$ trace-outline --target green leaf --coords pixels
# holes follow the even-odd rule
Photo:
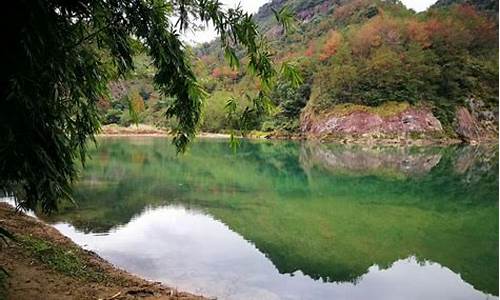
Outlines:
[[[272,8],[275,18],[280,25],[282,26],[286,34],[293,32],[296,28],[296,21],[294,13],[291,10],[288,6],[284,6],[278,11],[276,11],[276,10]]]
[[[226,60],[227,60],[231,68],[236,69],[240,67],[240,62],[233,48],[229,47],[225,47],[224,52],[224,56]]]
[[[303,83],[303,79],[296,65],[296,64],[288,62],[283,62],[281,66],[280,73],[283,78],[291,83],[292,86],[297,88],[298,87]]]

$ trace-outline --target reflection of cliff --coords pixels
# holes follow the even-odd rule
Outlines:
[[[498,168],[498,150],[496,145],[477,145],[473,146],[468,146],[457,149],[456,153],[456,157],[454,161],[454,171],[458,174],[464,175],[463,181],[467,183],[473,183],[477,182],[486,176],[494,176]]]
[[[384,148],[373,148],[328,146],[319,144],[303,144],[301,150],[300,159],[301,163],[305,169],[310,169],[316,167],[320,167],[332,172],[342,173],[343,172],[350,172],[362,175],[382,175],[392,174],[396,176],[421,175],[428,173],[432,168],[438,164],[441,158],[441,154],[428,151],[420,151],[417,149],[398,147]]]

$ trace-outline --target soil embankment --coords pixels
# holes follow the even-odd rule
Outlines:
[[[188,300],[205,298],[178,291],[160,284],[147,281],[118,269],[92,252],[82,249],[52,227],[34,218],[15,211],[13,207],[5,203],[0,203],[0,227],[7,230],[15,235],[16,240],[10,240],[6,243],[2,243],[0,250],[0,264],[9,274],[1,276],[0,298],[13,299],[167,299],[179,299]]]

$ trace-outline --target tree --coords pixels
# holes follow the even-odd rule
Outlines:
[[[234,49],[238,47],[245,50],[250,70],[260,78],[263,86],[269,85],[274,72],[270,53],[251,16],[239,8],[224,10],[219,0],[83,0],[79,1],[57,0],[36,1],[20,0],[5,6],[0,14],[0,24],[4,30],[3,40],[2,67],[0,73],[0,189],[14,194],[22,208],[36,208],[39,204],[44,211],[56,209],[59,199],[70,199],[71,184],[77,174],[77,160],[85,161],[87,141],[99,131],[97,102],[107,95],[107,81],[122,76],[134,68],[132,55],[141,50],[150,56],[156,71],[154,81],[161,94],[175,98],[167,113],[178,120],[174,143],[181,152],[195,133],[200,117],[200,109],[205,94],[193,74],[186,48],[179,38],[179,32],[191,26],[194,18],[213,25],[220,36],[220,43],[232,67],[240,65]]]
[[[140,120],[140,115],[143,111],[144,113],[145,107],[144,100],[137,89],[133,89],[128,96],[129,110],[129,114],[131,118],[131,119],[138,127],[138,124]]]
[[[299,117],[302,110],[306,105],[311,93],[311,86],[309,82],[307,82],[297,87],[292,86],[289,82],[285,81],[283,82],[279,81],[274,87],[271,96],[273,101],[277,107],[277,113],[271,117],[275,129],[284,130],[282,129],[292,132],[299,130]]]

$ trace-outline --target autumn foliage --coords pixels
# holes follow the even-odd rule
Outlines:
[[[228,79],[235,80],[237,79],[239,75],[238,71],[226,66],[222,67],[215,67],[212,72],[212,76],[218,79]]]
[[[365,0],[335,1],[332,10],[321,9],[301,23],[295,33],[288,37],[272,42],[276,61],[294,60],[301,68],[304,78],[303,93],[298,93],[283,85],[274,92],[272,101],[282,110],[291,103],[293,114],[288,115],[283,123],[292,128],[305,103],[306,109],[327,110],[340,103],[352,103],[376,106],[388,101],[405,101],[413,104],[424,103],[432,107],[445,125],[453,114],[453,109],[472,97],[483,99],[490,107],[498,107],[498,29],[497,20],[467,4],[447,6],[443,8],[437,8],[418,14],[405,8],[400,1]],[[242,99],[255,90],[254,83],[247,74],[240,74],[219,60],[223,55],[214,56],[206,53],[200,58],[208,71],[208,77],[216,83],[215,91],[230,91],[234,98]],[[271,118],[270,122],[276,124],[276,119]]]
[[[357,31],[351,37],[352,50],[354,54],[365,56],[370,54],[371,49],[379,47],[383,45],[395,46],[400,45],[403,41],[402,36],[401,25],[399,21],[387,16],[378,16],[366,23]]]
[[[316,52],[316,48],[315,43],[314,41],[310,41],[306,50],[304,53],[305,56],[308,57],[312,57],[314,56]]]
[[[324,61],[335,55],[338,49],[341,44],[343,38],[341,34],[337,31],[331,31],[322,49],[322,52],[319,58],[322,61]]]
[[[344,22],[358,13],[358,12],[372,3],[372,1],[368,0],[352,0],[354,1],[349,1],[344,5],[341,6],[334,10],[333,17],[336,20],[340,22]]]

